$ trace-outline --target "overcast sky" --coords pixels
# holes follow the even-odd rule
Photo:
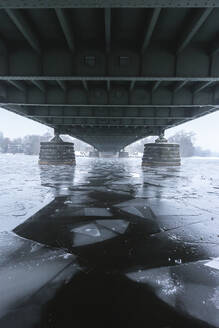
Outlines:
[[[179,131],[183,130],[190,131],[194,132],[196,136],[195,140],[195,144],[202,147],[204,149],[209,149],[213,151],[219,152],[219,111],[208,115],[184,124],[174,128],[168,129],[165,134],[166,137],[169,137]],[[41,135],[45,133],[49,130],[51,131],[53,130],[48,128],[48,127],[13,113],[6,110],[0,108],[0,130],[4,135],[6,137],[13,138],[22,137],[28,134],[37,134]]]

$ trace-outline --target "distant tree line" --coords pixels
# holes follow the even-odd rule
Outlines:
[[[219,155],[214,153],[209,150],[201,149],[203,148],[194,145],[195,138],[195,134],[193,132],[189,132],[181,131],[172,136],[168,139],[169,142],[176,143],[180,144],[180,152],[182,157],[187,157],[196,156],[207,157],[217,155]]]
[[[27,154],[32,155],[38,154],[40,149],[40,142],[43,141],[49,141],[52,137],[50,133],[46,133],[42,136],[36,135],[28,135],[22,138],[18,138],[12,139],[5,137],[4,136],[2,132],[0,132],[0,152],[5,153],[23,153]]]
[[[203,157],[215,156],[219,156],[219,153],[214,153],[209,150],[205,150],[200,147],[195,146],[194,142],[195,140],[195,134],[192,132],[181,131],[173,135],[167,140],[171,143],[178,143],[180,146],[180,152],[182,157],[200,156]],[[145,143],[153,142],[157,138],[155,137],[148,137],[138,141],[127,147],[126,146],[126,150],[132,153],[137,152],[143,152]]]
[[[0,152],[5,153],[22,153],[30,155],[38,155],[40,150],[40,142],[46,142],[50,141],[53,137],[53,135],[49,132],[48,132],[41,136],[39,135],[28,135],[22,138],[18,138],[12,139],[5,137],[4,136],[2,132],[0,132]],[[64,136],[61,138],[65,141],[74,142],[75,148],[75,150],[88,151],[93,148],[87,144],[81,141],[68,136]]]
[[[2,132],[0,132],[0,152],[5,153],[24,153],[30,155],[38,155],[40,150],[40,142],[47,142],[51,140],[53,136],[50,132],[48,132],[41,136],[37,135],[28,135],[22,138],[11,139],[4,136]],[[181,131],[170,137],[168,141],[174,143],[179,143],[180,147],[181,157],[201,156],[205,157],[212,156],[219,156],[219,153],[214,153],[209,150],[204,150],[200,147],[194,146],[195,135],[191,132]],[[138,152],[143,153],[145,143],[153,142],[158,137],[147,137],[136,142],[126,147],[126,150],[131,153],[135,153]],[[76,150],[88,152],[88,151],[93,150],[91,146],[77,139],[73,138],[69,136],[62,136],[63,141],[73,142]]]

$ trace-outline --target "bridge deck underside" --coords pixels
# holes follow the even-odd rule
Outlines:
[[[132,142],[149,135],[156,135],[164,130],[217,110],[219,105],[219,3],[214,1],[168,1],[169,8],[164,1],[126,1],[99,1],[100,8],[91,1],[59,1],[54,8],[51,1],[17,1],[9,0],[0,5],[0,106],[14,112],[52,127],[64,134],[69,134],[87,142],[100,150],[119,150]]]

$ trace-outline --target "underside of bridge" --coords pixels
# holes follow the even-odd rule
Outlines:
[[[150,135],[158,135],[164,130],[217,110],[219,105],[219,0],[211,0],[101,0],[5,0],[0,2],[0,106],[4,108],[52,127],[58,132],[76,137],[92,145],[100,151],[118,151],[134,141]]]

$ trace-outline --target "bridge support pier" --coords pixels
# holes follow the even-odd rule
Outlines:
[[[129,157],[129,153],[126,151],[120,151],[119,154],[119,158],[128,158]]]
[[[70,142],[64,142],[60,137],[58,133],[56,133],[54,138],[49,142],[41,142],[40,146],[39,163],[39,164],[44,165],[74,165],[76,164],[75,159],[74,144]]]
[[[99,151],[95,150],[89,152],[89,157],[92,158],[98,158],[100,156]]]
[[[168,143],[167,139],[165,139],[163,134],[161,134],[157,140],[153,143],[148,143],[144,145],[144,152],[142,160],[142,166],[177,166],[181,165],[180,154],[179,144],[172,143]]]

